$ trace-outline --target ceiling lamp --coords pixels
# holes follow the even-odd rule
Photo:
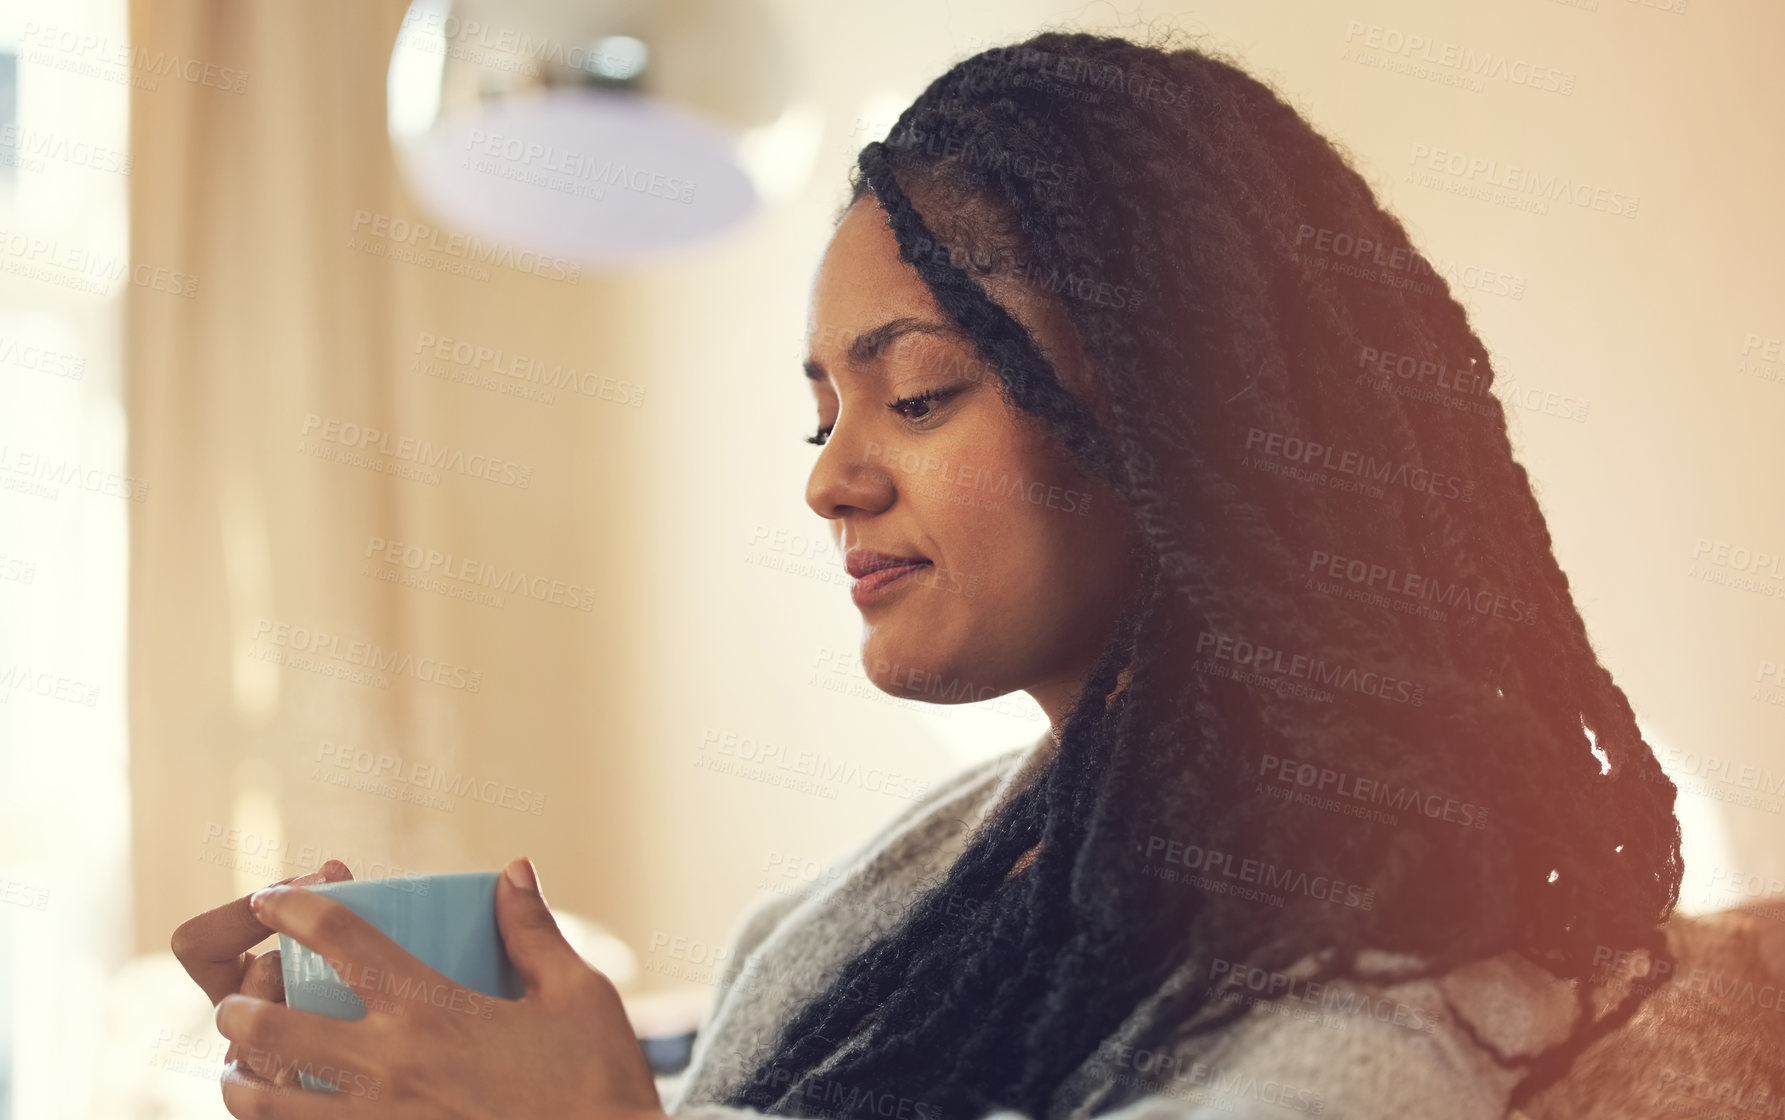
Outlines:
[[[785,44],[756,0],[413,0],[399,30],[388,75],[388,130],[407,186],[420,205],[446,226],[521,250],[598,264],[634,261],[707,239],[736,226],[766,203],[795,194],[809,176],[820,138],[821,116],[812,106],[795,102]]]

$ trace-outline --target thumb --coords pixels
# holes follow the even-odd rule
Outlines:
[[[506,951],[530,994],[562,972],[568,963],[581,963],[581,958],[562,934],[539,889],[537,875],[529,859],[519,858],[510,863],[498,878],[495,905],[498,928]]]

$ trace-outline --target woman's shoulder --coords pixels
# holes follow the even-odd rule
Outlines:
[[[1579,982],[1558,977],[1520,952],[1506,952],[1462,965],[1430,983],[1443,993],[1452,1018],[1461,1029],[1509,1057],[1528,1058],[1562,1043],[1573,1032],[1583,1013],[1579,997]]]
[[[1573,986],[1511,952],[1472,963],[1438,976],[1411,977],[1418,960],[1401,954],[1360,953],[1355,976],[1316,981],[1319,960],[1313,955],[1282,971],[1246,970],[1233,977],[1232,999],[1245,1004],[1242,1016],[1219,1030],[1189,1034],[1163,1057],[1110,1049],[1104,1063],[1106,1074],[1145,1061],[1170,1075],[1147,1092],[1197,1103],[1243,1106],[1247,1100],[1333,1117],[1421,1116],[1467,1119],[1501,1117],[1523,1068],[1501,1060],[1532,1056],[1568,1037],[1577,1013]]]
[[[1366,1020],[1427,1036],[1454,1035],[1467,1039],[1475,1049],[1496,1051],[1505,1058],[1529,1058],[1559,1044],[1570,1035],[1581,1014],[1577,982],[1557,976],[1518,951],[1508,951],[1471,961],[1431,975],[1414,954],[1365,949],[1359,952],[1351,974],[1319,982],[1303,981],[1301,1002],[1314,1002],[1341,1023]],[[1323,954],[1308,955],[1285,973],[1287,990],[1295,994],[1295,978],[1315,976]]]
[[[1342,1115],[1408,1114],[1467,1117],[1504,1115],[1511,1093],[1533,1059],[1565,1042],[1582,1019],[1577,982],[1559,977],[1519,952],[1509,951],[1468,962],[1437,975],[1394,978],[1417,967],[1418,957],[1367,951],[1357,958],[1360,977],[1334,981],[1327,1002],[1351,1023],[1334,1048],[1326,1076],[1338,1095],[1349,1100],[1396,1103],[1397,1107],[1376,1106]]]
[[[1785,1111],[1785,914],[1772,899],[1734,910],[1692,915],[1675,914],[1663,929],[1671,962],[1655,960],[1645,951],[1609,953],[1595,1001],[1604,1004],[1641,997],[1632,1017],[1593,1042],[1574,1060],[1565,1076],[1524,1107],[1533,1120],[1624,1120],[1632,1116],[1675,1115],[1718,1101],[1729,1115],[1779,1115]]]

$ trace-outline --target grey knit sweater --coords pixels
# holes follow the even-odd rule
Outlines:
[[[1520,1071],[1503,1069],[1463,1031],[1444,1004],[1445,994],[1478,1035],[1507,1053],[1528,1054],[1565,1036],[1577,1013],[1571,987],[1510,954],[1454,971],[1442,979],[1374,985],[1359,982],[1299,983],[1305,966],[1277,976],[1290,994],[1275,1000],[1259,999],[1231,1026],[1187,1039],[1168,1053],[1135,1047],[1158,994],[1198,980],[1189,965],[1172,976],[1062,1083],[1041,1120],[1072,1120],[1107,1115],[1118,1120],[1207,1120],[1211,1117],[1410,1117],[1425,1120],[1501,1117]],[[731,933],[712,1014],[696,1040],[688,1069],[667,1084],[665,1109],[682,1120],[748,1120],[761,1114],[716,1103],[746,1078],[775,1042],[780,1028],[859,948],[894,925],[905,907],[939,879],[963,848],[967,832],[1036,778],[1056,747],[1046,735],[1036,743],[977,764],[939,784],[832,869],[816,889],[804,894],[770,894],[756,900]],[[816,1116],[850,1107],[896,1120],[939,1120],[939,1108],[922,1100],[892,1099],[867,1087],[843,1085],[818,1077],[808,1091]],[[1359,960],[1368,969],[1400,961],[1381,953]],[[1031,1120],[1007,1109],[984,1120]],[[1261,972],[1256,987],[1274,982]]]

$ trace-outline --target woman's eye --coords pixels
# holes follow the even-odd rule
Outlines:
[[[934,410],[944,400],[953,395],[953,390],[931,389],[919,394],[901,398],[890,403],[887,407],[909,420],[920,421],[928,418]]]
[[[900,398],[887,404],[888,408],[912,423],[920,425],[931,418],[935,410],[944,402],[958,393],[958,388],[929,389],[922,393]],[[826,444],[835,424],[820,427],[814,434],[803,438],[806,442],[821,446]]]

